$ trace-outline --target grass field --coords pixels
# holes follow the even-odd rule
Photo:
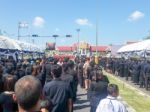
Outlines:
[[[112,75],[108,73],[104,72],[105,75],[107,75],[110,81],[110,83],[114,83],[118,85],[119,86],[120,94],[120,95],[128,104],[129,105],[134,109],[137,111],[135,112],[150,112],[150,97],[147,97],[143,94],[135,89],[134,89],[131,87],[127,85],[122,81],[118,80],[117,78]]]

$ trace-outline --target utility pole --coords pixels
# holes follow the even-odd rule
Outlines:
[[[77,31],[78,35],[78,45],[77,52],[79,56],[80,50],[80,44],[79,46],[80,42],[79,43],[80,39],[79,41],[80,34],[79,36],[80,29],[75,30]]]
[[[19,21],[18,26],[18,40],[20,40],[20,25],[21,23]]]
[[[23,28],[27,28],[28,30],[28,23],[26,22],[19,22],[18,25],[18,39],[19,41],[21,36],[22,38],[22,35],[20,35],[20,29]],[[28,36],[29,36],[29,35],[28,34]]]
[[[98,42],[98,21],[96,24],[96,56],[97,54],[98,50],[97,52]]]

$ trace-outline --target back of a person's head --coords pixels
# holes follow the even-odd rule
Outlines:
[[[12,75],[8,75],[4,77],[4,90],[7,91],[14,91],[14,88],[16,81],[15,77]]]
[[[6,73],[11,74],[12,74],[13,70],[13,67],[11,66],[7,66]]]
[[[2,76],[3,72],[3,67],[4,66],[0,65],[0,78]]]
[[[17,102],[21,108],[27,111],[28,111],[33,108],[34,108],[38,101],[39,101],[41,94],[42,89],[41,84],[39,80],[32,76],[28,76],[30,75],[26,76],[25,76],[18,80],[15,85],[15,93]]]
[[[69,60],[68,56],[67,58],[66,56],[64,59],[64,62],[68,62]]]
[[[109,84],[107,89],[108,95],[113,96],[114,94],[117,95],[119,91],[118,85],[114,84]]]
[[[71,68],[75,67],[74,66],[74,62],[71,60],[68,61],[68,66]]]
[[[90,64],[91,67],[95,67],[93,66],[95,65],[93,61],[91,61]]]
[[[51,68],[51,72],[53,76],[53,77],[58,78],[61,76],[62,71],[62,67],[60,65],[56,64],[54,65],[52,65]]]
[[[34,65],[32,70],[32,74],[33,76],[37,76],[41,71],[41,66],[39,65]]]
[[[19,69],[21,69],[22,65],[21,63],[17,63],[17,64],[16,68]]]
[[[102,81],[103,79],[103,72],[100,70],[96,70],[96,81]]]
[[[59,60],[56,58],[54,58],[54,62],[53,60],[54,64],[57,64]]]
[[[68,63],[63,63],[62,66],[62,70],[64,73],[68,71],[69,70],[69,66]]]

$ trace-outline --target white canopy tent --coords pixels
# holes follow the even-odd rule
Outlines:
[[[15,50],[26,51],[38,52],[42,52],[42,50],[37,46],[36,45],[25,42],[20,41],[12,39],[9,38],[4,36],[0,36],[0,48],[3,49],[10,49],[11,51],[11,49]]]
[[[139,42],[128,45],[126,45],[120,48],[117,52],[120,53],[130,52],[139,51],[149,51],[150,49],[150,39],[149,39],[147,40],[146,40]]]
[[[17,44],[16,43],[14,40],[10,39],[9,38],[4,36],[0,36],[0,48],[3,49],[10,49],[21,50],[21,47]]]

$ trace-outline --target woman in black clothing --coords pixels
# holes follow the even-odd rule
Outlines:
[[[7,75],[4,79],[4,93],[3,91],[0,95],[0,104],[3,108],[3,112],[13,112],[17,111],[17,103],[15,103],[15,101],[13,99],[14,90],[14,86],[16,82],[16,81],[15,77],[11,75]]]
[[[3,92],[3,67],[4,66],[0,65],[0,93]]]
[[[90,104],[91,108],[90,112],[95,112],[98,104],[100,100],[106,97],[107,95],[107,91],[108,81],[104,80],[103,78],[104,78],[101,70],[95,70],[93,73],[92,79],[89,90],[88,91],[88,99],[90,100]]]
[[[42,85],[42,88],[44,86],[45,82],[45,76],[43,72],[42,71],[42,67],[39,65],[34,65],[32,71],[32,76],[33,76],[40,80],[40,81]]]
[[[3,67],[4,66],[0,65],[0,95],[3,91]],[[0,104],[0,112],[4,111],[2,110],[2,106]]]

